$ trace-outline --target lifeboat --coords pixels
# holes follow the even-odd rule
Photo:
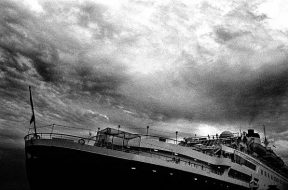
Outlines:
[[[256,143],[252,143],[250,146],[250,149],[254,152],[261,156],[262,156],[266,155],[267,151],[265,147],[264,147],[260,144]]]
[[[265,157],[264,155],[264,159],[268,161],[272,164],[276,166],[280,167],[284,166],[284,161],[279,157],[271,150],[269,150],[268,152],[267,150]]]

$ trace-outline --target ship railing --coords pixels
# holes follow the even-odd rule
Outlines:
[[[97,132],[91,129],[77,127],[67,126],[55,124],[49,124],[51,125],[37,126],[37,133],[34,132],[34,128],[30,128],[28,129],[28,133],[25,137],[25,140],[28,140],[32,138],[57,138],[66,138],[67,140],[72,138],[79,139],[83,138],[88,140],[91,139],[91,140],[96,137]]]
[[[100,131],[94,132],[90,129],[86,129],[75,127],[52,124],[49,125],[37,127],[38,131],[37,135],[31,130],[29,130],[28,135],[24,138],[27,140],[38,138],[45,139],[50,139],[66,141],[72,141],[77,142],[83,144],[97,146],[106,147],[106,148],[124,151],[134,151],[134,153],[137,153],[137,148],[135,151],[135,147],[140,147],[140,141],[143,139],[155,140],[173,144],[180,144],[184,142],[179,140],[161,136],[149,134],[135,134],[129,133],[116,129],[111,128],[111,130],[104,129]],[[135,135],[134,136],[139,137],[139,141],[134,139],[134,143],[130,143],[130,139],[126,139],[128,135],[125,138],[125,134]],[[155,153],[154,149],[159,149],[163,148],[154,144],[149,151]],[[118,146],[115,142],[118,136]],[[103,140],[102,135],[106,135]],[[210,155],[212,153],[206,153]]]
[[[196,136],[196,135],[192,137],[185,137],[184,140],[188,142],[202,141],[213,140],[227,140],[235,138],[240,136],[240,135],[237,131],[236,133],[232,133],[232,136],[230,137],[219,137],[221,136],[217,134],[215,135],[200,136]]]
[[[60,133],[75,134],[77,136],[83,136],[87,137],[88,136],[92,137],[91,136],[95,137],[96,136],[100,133],[106,130],[107,128],[100,130],[100,127],[96,132],[95,129],[90,129],[78,127],[68,126],[56,124],[49,124],[51,125],[37,126],[37,134],[44,133],[51,133],[55,132]],[[118,133],[128,134],[140,136],[143,140],[143,138],[156,139],[160,141],[164,141],[167,143],[178,144],[183,141],[180,140],[182,139],[178,139],[160,136],[161,135],[138,133],[140,134],[135,134],[127,132],[117,129],[113,128],[109,128],[115,132],[117,133],[112,134],[117,137]],[[28,134],[34,134],[34,128],[29,128],[28,130]],[[158,130],[154,130],[150,129],[150,131],[156,131]]]
[[[206,164],[201,164],[197,159],[180,157],[182,156],[178,154],[168,151],[163,151],[153,148],[148,148],[129,146],[123,146],[115,144],[110,143],[106,143],[102,144],[97,141],[97,136],[89,137],[85,137],[73,135],[62,133],[56,133],[37,133],[37,135],[31,133],[25,136],[26,141],[30,140],[39,139],[52,139],[56,141],[60,141],[63,143],[67,142],[68,143],[74,142],[84,145],[92,146],[96,146],[104,148],[111,149],[118,151],[135,154],[148,156],[148,157],[160,159],[172,163],[192,167],[195,169],[201,170],[208,173],[213,173],[219,175],[221,175],[224,173],[219,170],[214,168]]]
[[[35,135],[34,133],[30,133],[32,134],[29,134],[24,137],[25,141],[37,139],[50,139],[69,142],[76,142],[82,144],[90,145],[94,145],[95,141],[96,141],[95,138],[97,137],[84,137],[73,135],[61,133],[38,133]]]
[[[151,134],[134,134],[125,132],[118,129],[108,128],[103,129],[96,132],[90,129],[60,125],[54,124],[49,125],[37,127],[39,133],[35,134],[32,130],[28,130],[28,134],[25,138],[25,140],[28,140],[36,138],[48,139],[61,140],[66,142],[71,141],[77,142],[82,144],[105,147],[111,149],[127,151],[133,151],[137,154],[137,151],[135,151],[135,147],[140,147],[140,141],[143,139],[155,140],[173,144],[178,144],[180,145],[184,142],[179,140]],[[217,145],[210,150],[194,147],[196,151],[200,151],[211,156],[214,156],[213,151],[217,150]],[[134,140],[134,143],[131,143],[130,139],[126,139],[130,136],[139,138],[139,140]],[[164,147],[154,147],[158,145],[154,144],[150,152],[156,149],[160,149]],[[118,139],[118,145],[114,142]],[[106,135],[103,140],[102,135]]]

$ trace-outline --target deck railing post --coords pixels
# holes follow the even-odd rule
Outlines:
[[[50,140],[52,135],[52,134],[54,130],[55,124],[52,124],[52,127],[50,135]]]
[[[122,138],[122,152],[124,148],[125,135],[125,132]]]

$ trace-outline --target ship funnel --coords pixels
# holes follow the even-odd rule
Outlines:
[[[248,129],[248,135],[253,135],[254,133],[254,129]]]

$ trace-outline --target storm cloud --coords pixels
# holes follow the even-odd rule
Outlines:
[[[127,1],[123,2],[111,1],[15,1],[0,1],[0,71],[1,119],[22,123],[14,127],[19,135],[23,135],[29,126],[30,111],[29,102],[28,85],[32,85],[37,124],[42,125],[54,123],[88,128],[94,130],[100,127],[121,125],[132,131],[140,131],[149,125],[156,130],[169,131],[181,130],[185,135],[189,133],[220,132],[225,129],[237,131],[252,127],[261,132],[265,124],[270,139],[274,139],[275,144],[288,141],[284,136],[275,140],[277,133],[287,133],[287,89],[288,85],[287,42],[288,25],[268,7],[278,10],[279,4],[271,6],[268,2],[250,1],[229,2],[224,0],[217,3],[210,1],[191,2],[187,1]],[[285,15],[286,9],[280,10],[281,14]],[[283,147],[278,151],[283,153]]]

